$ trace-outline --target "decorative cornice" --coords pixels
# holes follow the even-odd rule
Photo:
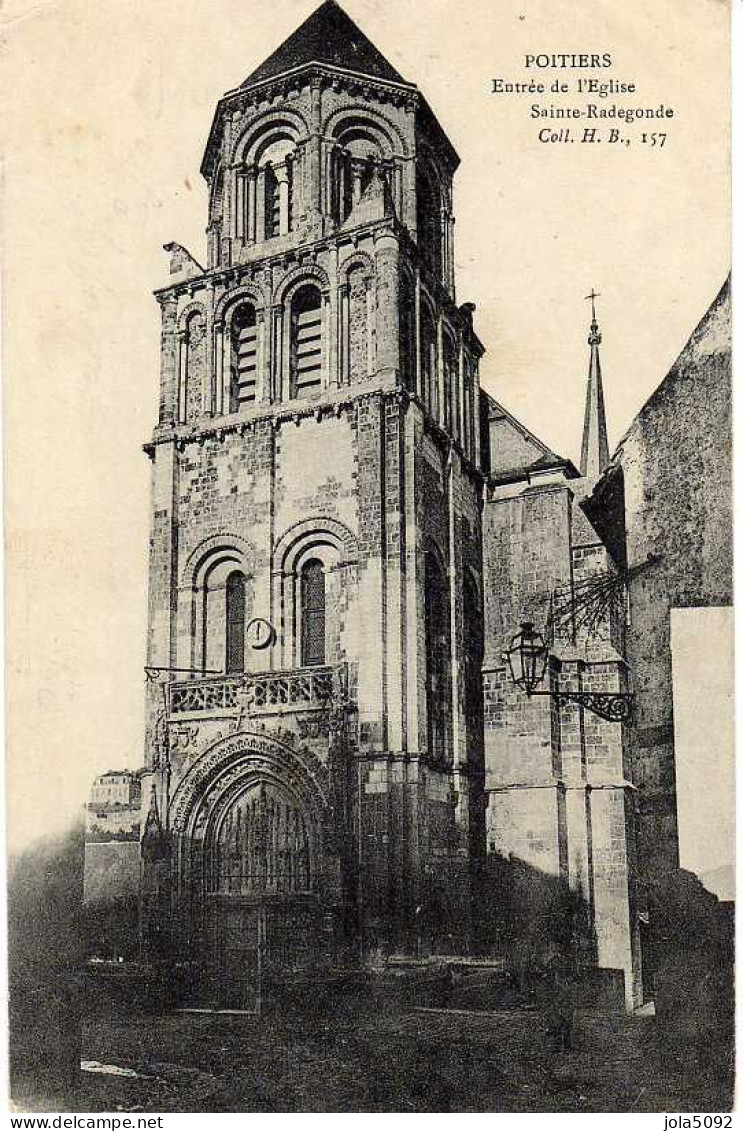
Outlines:
[[[220,266],[207,271],[196,280],[176,282],[154,290],[153,295],[161,305],[203,287],[237,285],[275,266],[283,266],[287,263],[304,260],[310,261],[319,254],[334,248],[339,249],[374,235],[377,231],[386,229],[399,237],[404,230],[398,219],[390,216],[369,223],[347,232],[330,233],[319,239],[312,239],[295,247],[260,256],[249,262],[226,267]]]

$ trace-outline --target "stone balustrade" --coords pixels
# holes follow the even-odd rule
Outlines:
[[[345,696],[347,682],[345,665],[317,666],[285,670],[235,674],[173,682],[168,687],[168,710],[170,718],[198,715],[232,712],[242,709],[253,715],[279,713],[328,707],[332,701]]]

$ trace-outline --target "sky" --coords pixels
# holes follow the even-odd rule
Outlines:
[[[9,833],[11,848],[64,825],[98,771],[142,764],[144,655],[150,466],[141,449],[156,420],[160,314],[151,291],[169,282],[163,244],[176,239],[204,262],[206,193],[198,171],[214,107],[312,11],[311,0],[199,0],[95,0],[6,0],[2,15],[4,40],[4,322],[8,640]],[[462,158],[455,184],[457,298],[477,304],[476,327],[486,349],[481,384],[553,449],[578,461],[587,364],[588,292],[596,288],[610,441],[612,448],[674,360],[729,272],[727,5],[718,0],[506,0],[484,3],[465,0],[348,0],[344,7],[397,69],[423,91]],[[527,52],[610,51],[615,65],[601,76],[637,83],[636,105],[674,107],[664,148],[541,144],[527,110],[532,100],[493,95],[492,78],[524,81]]]

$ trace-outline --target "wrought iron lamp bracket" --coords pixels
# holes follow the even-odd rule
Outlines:
[[[630,717],[632,709],[632,693],[612,692],[606,692],[540,691],[530,691],[529,696],[546,696],[556,699],[559,705],[577,704],[603,719],[612,722],[626,722]]]

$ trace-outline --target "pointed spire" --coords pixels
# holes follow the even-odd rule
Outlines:
[[[599,351],[602,338],[596,318],[595,299],[600,296],[593,290],[586,298],[592,302],[592,318],[588,340],[590,348],[590,359],[580,466],[581,475],[594,481],[598,480],[609,462],[609,450]]]
[[[403,78],[340,6],[335,0],[325,0],[242,84],[243,88],[278,76],[308,63],[324,64],[397,83],[406,83]]]

